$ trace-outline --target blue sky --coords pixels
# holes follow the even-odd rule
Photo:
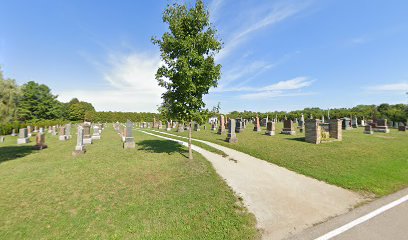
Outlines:
[[[336,1],[330,0],[275,1],[271,0],[207,0],[207,5],[210,11],[212,21],[218,30],[219,37],[224,43],[224,48],[217,57],[217,62],[222,64],[222,77],[217,88],[204,98],[209,108],[221,102],[222,111],[245,110],[261,111],[294,110],[306,107],[351,107],[358,104],[407,103],[408,75],[408,1],[402,0],[385,1],[351,0]],[[156,111],[162,91],[154,78],[154,74],[160,63],[158,48],[150,43],[151,36],[161,36],[168,27],[162,22],[161,15],[168,1],[123,0],[119,1],[75,0],[68,1],[40,0],[0,0],[0,64],[6,76],[15,79],[21,84],[31,80],[49,85],[61,101],[68,101],[73,97],[93,103],[97,110],[142,111]]]

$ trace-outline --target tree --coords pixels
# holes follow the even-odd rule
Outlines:
[[[221,48],[221,43],[216,37],[216,31],[209,21],[209,13],[206,9],[202,0],[197,0],[194,6],[189,9],[186,4],[181,5],[177,3],[172,5],[168,5],[163,14],[163,21],[169,25],[169,32],[164,33],[161,39],[156,38],[152,38],[152,42],[160,47],[161,57],[164,63],[157,71],[156,78],[160,86],[165,88],[166,92],[161,95],[164,103],[169,106],[169,114],[176,119],[190,123],[189,138],[189,158],[192,159],[191,140],[192,135],[191,130],[192,126],[191,122],[196,115],[206,106],[203,100],[203,95],[208,94],[210,87],[216,87],[220,78],[221,66],[215,64],[214,56]]]
[[[72,121],[81,121],[86,120],[86,117],[91,118],[95,117],[94,116],[93,114],[90,114],[95,112],[95,110],[92,104],[90,103],[85,102],[81,101],[81,102],[74,101],[76,103],[70,104],[68,112],[68,119]],[[70,103],[73,102],[74,99],[73,100],[72,99]],[[89,112],[88,114],[86,113]],[[92,120],[94,119],[89,119]]]
[[[64,105],[57,100],[58,95],[53,95],[49,87],[43,84],[39,84],[31,81],[21,86],[21,96],[19,100],[18,111],[18,116],[19,120],[24,121],[42,119],[57,119],[62,118],[63,106]]]
[[[8,123],[16,118],[18,100],[20,92],[15,80],[11,79],[4,79],[3,75],[0,68],[0,124]]]

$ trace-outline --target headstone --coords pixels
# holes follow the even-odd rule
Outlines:
[[[23,128],[19,130],[19,135],[17,140],[17,144],[24,144],[29,143],[29,140],[27,128]]]
[[[260,132],[261,130],[259,119],[258,115],[255,119],[255,125],[253,131]]]
[[[303,133],[304,129],[305,125],[304,127],[305,121],[303,113],[301,116],[300,122],[299,120],[298,127],[300,132]]]
[[[66,124],[65,127],[65,135],[67,140],[72,138],[71,131],[71,129],[72,125],[70,124]]]
[[[51,132],[53,136],[56,136],[57,134],[56,126],[53,126],[52,128],[52,132]]]
[[[337,141],[342,141],[342,120],[340,119],[329,119],[329,132],[330,138],[333,138],[339,140]]]
[[[42,127],[40,127],[39,132],[43,134],[44,134],[44,128]]]
[[[350,118],[344,117],[346,118],[342,118],[342,129],[345,130],[350,130],[351,128],[351,122]]]
[[[38,126],[34,126],[34,131],[32,132],[37,133],[38,131]]]
[[[395,121],[393,124],[393,128],[398,129],[399,127],[399,123]]]
[[[99,140],[101,139],[100,130],[99,132],[100,128],[98,125],[94,125],[93,127],[93,131],[92,140]]]
[[[5,136],[0,136],[0,143],[4,143],[5,141]]]
[[[200,125],[198,123],[194,122],[194,131],[200,131]]]
[[[211,129],[212,131],[216,131],[217,129],[217,125],[214,121],[211,125]]]
[[[305,140],[306,142],[316,144],[320,144],[322,135],[321,132],[320,120],[316,119],[307,119],[305,123]]]
[[[171,131],[172,128],[171,123],[170,121],[167,121],[167,124],[166,131]]]
[[[30,137],[32,136],[31,130],[31,126],[27,126],[27,136]]]
[[[48,133],[52,133],[52,127],[50,126],[48,126]]]
[[[37,150],[41,150],[47,148],[47,145],[45,143],[45,134],[40,132],[38,134],[37,132],[36,139],[36,145],[33,147]]]
[[[17,130],[13,129],[12,130],[11,136],[17,136],[16,131]]]
[[[178,123],[177,133],[178,132],[184,132],[184,124],[180,123]]]
[[[271,121],[270,120],[267,124],[267,128],[266,135],[271,136],[275,135],[275,122]]]
[[[129,120],[127,120],[126,127],[126,135],[125,140],[123,144],[123,148],[126,149],[131,148],[135,148],[135,141],[133,136],[132,127],[132,122]]]
[[[387,119],[378,119],[375,123],[373,127],[373,131],[375,132],[390,133],[390,131],[387,125]]]
[[[66,141],[67,139],[65,133],[65,127],[60,127],[59,130],[59,140],[62,141]]]
[[[222,115],[220,115],[220,122],[218,132],[218,134],[222,135],[221,134],[225,133],[225,127],[224,116]]]
[[[354,117],[352,121],[352,127],[354,128],[358,128],[358,121],[357,117]]]
[[[226,141],[230,143],[237,143],[238,141],[237,137],[236,136],[235,130],[236,128],[235,123],[235,119],[229,119],[228,129],[228,133]]]
[[[368,125],[365,126],[364,133],[367,134],[373,134],[373,130],[372,126],[368,124]]]
[[[75,149],[72,153],[73,156],[78,156],[85,153],[86,151],[85,145],[84,142],[84,128],[82,126],[78,126],[77,131],[77,142],[75,148]]]
[[[83,129],[83,142],[86,146],[88,144],[92,144],[93,142],[91,135],[91,129],[90,131],[91,125],[88,123],[84,123],[82,127]]]
[[[282,130],[281,133],[281,134],[294,135],[296,134],[292,120],[284,120],[283,126],[284,125]]]
[[[403,125],[400,125],[398,128],[399,131],[401,131],[405,132],[407,129],[407,127]]]
[[[242,120],[240,119],[236,119],[235,124],[236,122],[236,127],[235,131],[236,133],[240,133],[244,131],[244,127],[243,124],[244,124]]]

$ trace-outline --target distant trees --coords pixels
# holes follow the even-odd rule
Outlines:
[[[96,112],[92,104],[87,102],[81,101],[77,100],[79,99],[73,98],[68,104],[68,109],[67,118],[70,120],[75,121],[86,120],[87,117],[92,119],[92,113]]]
[[[160,47],[161,57],[164,63],[157,71],[156,78],[160,86],[165,88],[166,92],[162,96],[164,104],[168,110],[169,115],[176,119],[190,123],[189,140],[189,158],[192,159],[191,140],[191,121],[195,119],[200,120],[202,110],[205,106],[203,99],[203,95],[208,94],[210,87],[217,87],[217,83],[220,78],[221,65],[215,63],[214,56],[221,48],[221,44],[216,37],[216,31],[209,21],[209,14],[202,0],[197,0],[194,7],[190,8],[185,4],[181,5],[177,3],[168,6],[163,14],[163,21],[169,25],[169,32],[164,33],[161,39],[153,38],[152,42]]]
[[[17,114],[17,106],[20,93],[20,91],[14,79],[5,79],[1,70],[0,68],[0,124],[3,124],[11,121],[15,119]]]

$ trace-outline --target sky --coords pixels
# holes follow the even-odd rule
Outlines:
[[[218,31],[217,37],[223,42],[223,48],[216,56],[216,62],[222,64],[222,74],[217,88],[212,88],[204,98],[209,110],[220,102],[222,112],[239,111],[289,111],[312,107],[328,108],[351,107],[359,104],[408,103],[408,8],[407,0],[336,0],[281,0],[206,0],[206,5],[210,13],[210,20]],[[114,0],[35,0],[0,0],[0,65],[5,76],[14,79],[20,84],[31,81],[48,85],[61,101],[66,102],[75,97],[93,104],[98,111],[157,111],[163,91],[153,76],[161,63],[159,48],[151,43],[151,36],[160,37],[168,28],[162,21],[162,14],[167,4],[175,1]],[[192,5],[193,1],[180,1]]]

